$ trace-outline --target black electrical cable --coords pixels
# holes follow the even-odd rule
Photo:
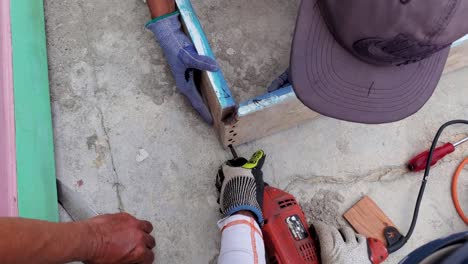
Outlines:
[[[423,179],[422,180],[414,211],[413,216],[410,227],[406,235],[402,237],[394,244],[388,247],[388,252],[392,253],[398,250],[405,245],[411,236],[414,230],[417,220],[419,212],[421,201],[422,200],[430,170],[430,166],[432,159],[433,153],[437,145],[440,136],[445,128],[451,125],[458,124],[468,124],[468,120],[453,120],[448,122],[447,122],[440,127],[436,134],[434,138],[429,152],[425,170]]]

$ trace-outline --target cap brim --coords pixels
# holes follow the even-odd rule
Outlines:
[[[415,113],[425,104],[432,94],[441,76],[450,48],[446,48],[419,62],[401,66],[376,66],[360,60],[344,48],[336,41],[324,22],[318,5],[317,0],[302,0],[295,31],[291,55],[291,79],[297,97],[307,106],[313,110],[327,116],[348,121],[363,123],[384,123],[398,121]]]

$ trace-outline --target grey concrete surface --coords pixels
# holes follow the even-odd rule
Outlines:
[[[101,213],[126,211],[154,222],[157,245],[156,251],[158,263],[215,263],[219,247],[220,235],[215,224],[218,218],[214,177],[218,166],[230,156],[220,145],[213,129],[205,125],[175,88],[161,50],[143,26],[148,19],[148,12],[141,0],[65,0],[59,1],[45,0],[57,170],[57,176],[82,195]],[[441,123],[454,118],[465,118],[468,114],[468,88],[468,69],[444,77],[434,95],[422,110],[408,119],[392,124],[370,126],[344,122],[323,117],[269,137],[239,147],[237,152],[248,155],[261,147],[269,155],[264,170],[267,181],[296,195],[310,219],[322,219],[337,225],[345,224],[340,215],[363,195],[370,195],[404,233],[407,229],[422,175],[406,173],[403,165],[409,157],[428,146],[435,131]],[[263,86],[287,66],[290,37],[296,3],[276,0],[246,1],[228,1],[207,0],[194,3],[229,82],[233,88],[237,98],[244,99],[263,92]],[[450,178],[459,161],[468,154],[467,145],[461,147],[432,171],[421,210],[420,218],[413,237],[405,248],[393,255],[386,263],[395,263],[407,253],[425,242],[466,228],[455,212],[450,199]],[[466,136],[466,128],[457,127],[448,130],[443,137],[444,142]],[[467,201],[468,181],[462,176],[460,191],[462,201]]]
[[[205,1],[192,1],[215,54],[224,73],[229,86],[237,102],[241,102],[265,93],[270,82],[288,68],[291,44],[299,0],[262,0],[252,1],[248,0],[230,1],[207,0]]]

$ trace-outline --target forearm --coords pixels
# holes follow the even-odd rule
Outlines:
[[[93,253],[92,249],[94,244],[89,227],[84,223],[55,223],[36,220],[17,218],[0,218],[0,263],[64,263],[74,261],[83,261],[88,260]]]
[[[237,214],[225,219],[218,221],[218,227],[222,230],[221,247],[218,260],[218,264],[252,263],[265,264],[265,251],[263,238],[261,234],[261,229],[255,221],[253,215],[249,212],[242,211]]]
[[[175,0],[147,0],[147,4],[149,8],[151,16],[151,18],[155,18],[160,16],[174,12],[176,8],[175,5]]]

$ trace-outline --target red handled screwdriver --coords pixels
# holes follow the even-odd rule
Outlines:
[[[468,141],[468,137],[465,138],[455,143],[447,143],[435,149],[433,155],[432,160],[430,165],[432,166],[438,162],[441,159],[447,155],[455,151],[455,147],[456,147],[461,144]],[[427,161],[429,152],[429,150],[427,150],[419,154],[410,160],[407,166],[409,170],[414,172],[424,170],[426,166]]]

